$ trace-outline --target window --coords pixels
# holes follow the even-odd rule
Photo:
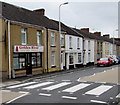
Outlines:
[[[40,45],[41,45],[41,31],[38,30],[37,33],[37,44]]]
[[[14,66],[13,64],[14,68],[15,69],[25,69],[25,54],[16,54],[12,55],[14,56],[13,61]]]
[[[77,48],[80,48],[80,40],[81,39],[77,38]]]
[[[23,53],[19,53],[19,54],[14,53],[13,58],[13,67],[15,70],[26,69],[26,66],[29,62],[30,64],[31,62],[32,68],[42,67],[42,53],[32,53],[30,54],[29,52],[30,57],[29,59],[28,54]]]
[[[41,53],[32,53],[32,67],[41,67],[42,65],[42,57]]]
[[[51,53],[51,66],[55,66],[55,52],[53,50]]]
[[[38,67],[42,67],[42,54],[41,53],[37,53],[37,65]]]
[[[69,56],[69,64],[73,64],[73,59],[74,61],[73,57],[73,53],[72,52]]]
[[[90,62],[90,53],[88,53],[88,62]]]
[[[32,67],[36,67],[37,65],[37,60],[36,53],[32,53]]]
[[[26,45],[27,43],[27,29],[26,28],[22,28],[21,30],[22,38],[22,45]]]
[[[53,32],[51,32],[51,46],[55,46],[55,33]]]
[[[72,49],[72,37],[69,37],[69,48]]]
[[[88,41],[88,49],[90,52],[90,41]]]
[[[61,34],[61,46],[64,46],[64,36],[65,35]]]
[[[78,53],[78,63],[81,63],[81,53]]]

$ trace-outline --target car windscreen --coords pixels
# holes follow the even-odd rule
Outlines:
[[[100,58],[100,60],[108,60],[108,58]]]

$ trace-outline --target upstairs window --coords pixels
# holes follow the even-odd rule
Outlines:
[[[90,41],[88,41],[88,49],[90,52]]]
[[[81,39],[77,38],[77,47],[79,50],[80,46],[80,40]]]
[[[55,46],[55,33],[53,32],[51,32],[51,46]]]
[[[72,49],[72,37],[69,37],[69,48]]]
[[[37,44],[40,45],[41,45],[41,31],[38,30],[37,33]]]
[[[61,34],[61,46],[64,46],[64,43],[65,39],[63,34]]]
[[[22,45],[26,45],[27,43],[27,29],[26,28],[22,28],[21,30],[22,38]]]

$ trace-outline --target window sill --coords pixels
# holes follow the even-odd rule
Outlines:
[[[57,66],[53,66],[52,64],[51,68],[55,68]]]
[[[51,45],[51,47],[57,47],[55,45]]]
[[[26,43],[22,43],[23,46],[28,45]]]

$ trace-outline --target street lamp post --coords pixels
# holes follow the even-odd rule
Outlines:
[[[113,49],[113,56],[115,54],[114,51],[115,48],[114,47],[115,42],[114,37],[114,32],[119,30],[117,29],[113,31],[113,46],[112,51]]]
[[[67,2],[60,4],[59,7],[59,30],[60,42],[59,40],[60,44],[59,42],[60,46],[60,71],[61,69],[61,13],[60,9],[62,5],[65,5],[69,3]]]

